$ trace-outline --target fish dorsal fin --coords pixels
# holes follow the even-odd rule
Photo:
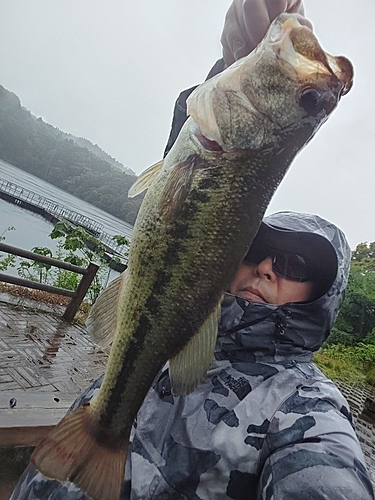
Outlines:
[[[86,321],[86,327],[88,331],[92,336],[95,342],[103,348],[109,347],[112,342],[114,334],[117,328],[119,299],[126,279],[126,270],[119,277],[112,281],[108,287],[101,293],[92,308]]]
[[[128,198],[132,198],[138,195],[149,188],[160,171],[163,165],[163,159],[151,166],[143,172],[140,175],[135,182],[131,187],[128,192]]]
[[[168,219],[173,219],[174,216],[182,206],[185,201],[190,189],[194,173],[199,164],[199,157],[196,155],[191,155],[185,160],[174,165],[171,171],[167,182],[163,190],[159,204],[159,211]]]
[[[186,395],[193,391],[201,382],[212,362],[213,358],[216,341],[221,310],[221,300],[211,314],[205,321],[199,330],[180,353],[170,360],[169,367],[169,373],[170,377],[172,394],[176,396],[181,396]]]

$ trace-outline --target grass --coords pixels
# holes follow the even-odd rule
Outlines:
[[[375,345],[359,343],[355,346],[332,345],[324,348],[314,355],[314,361],[327,377],[334,380],[340,380],[351,383],[356,383],[360,382],[368,384],[375,387]]]

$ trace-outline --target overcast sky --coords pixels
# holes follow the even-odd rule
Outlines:
[[[89,139],[138,174],[161,157],[169,132],[174,101],[180,91],[204,80],[211,66],[222,55],[219,40],[229,0],[0,0],[0,84],[18,95],[23,106],[47,122],[69,133]],[[373,32],[375,13],[375,0],[305,0],[306,14],[313,23],[316,35],[326,51],[334,55],[345,55],[352,61],[355,71],[355,85],[314,139],[296,159],[271,202],[268,213],[283,210],[317,213],[340,226],[347,235],[352,249],[361,241],[375,241],[375,177],[373,153],[375,138],[375,39]]]

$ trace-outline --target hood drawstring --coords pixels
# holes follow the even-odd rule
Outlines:
[[[256,319],[252,321],[240,323],[230,329],[223,332],[225,334],[235,333],[243,329],[245,329],[249,327],[259,323],[267,319],[272,315],[275,314],[273,310],[266,315]]]
[[[283,311],[282,309],[277,311],[275,321],[275,334],[278,334],[282,336],[285,334],[285,330],[287,326],[287,320],[291,318],[292,314],[290,310]]]

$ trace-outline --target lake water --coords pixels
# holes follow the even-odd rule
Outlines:
[[[132,226],[88,203],[30,174],[0,160],[0,178],[7,180],[39,194],[104,225],[103,231],[113,236],[119,234],[130,238],[132,233]],[[54,226],[40,216],[0,199],[0,234],[6,238],[4,243],[29,250],[36,246],[49,247],[53,253],[56,249],[57,241],[48,237]],[[16,230],[7,230],[8,227],[14,227]],[[16,274],[10,270],[6,272]],[[124,198],[128,195],[124,192]]]

